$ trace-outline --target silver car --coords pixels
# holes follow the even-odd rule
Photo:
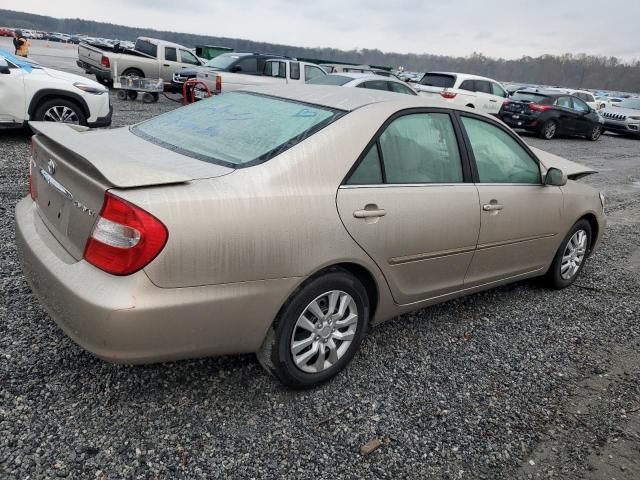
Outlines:
[[[640,138],[640,99],[625,99],[620,102],[599,112],[604,119],[604,129],[610,131]]]

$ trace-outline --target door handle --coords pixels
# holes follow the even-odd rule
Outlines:
[[[170,67],[170,64],[163,64],[164,67]]]
[[[353,215],[355,218],[359,218],[363,219],[372,218],[382,217],[386,215],[386,210],[382,209],[366,209],[362,210],[358,210],[354,211]]]
[[[497,103],[497,100],[493,99],[490,99],[490,102],[495,103]]]
[[[503,209],[504,208],[503,205],[495,203],[492,203],[488,204],[484,204],[483,206],[483,210],[486,211],[499,211]]]

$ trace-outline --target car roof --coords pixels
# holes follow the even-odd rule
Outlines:
[[[337,73],[332,73],[327,76],[339,76],[347,78],[351,78],[355,80],[358,79],[364,79],[383,80],[387,80],[391,79],[393,81],[399,82],[395,77],[389,77],[377,74],[373,72],[335,72]]]
[[[491,81],[496,81],[490,78],[471,74],[452,72],[443,72],[435,71],[433,72],[426,72],[425,75],[444,75],[455,76],[461,79],[473,79]]]
[[[445,108],[466,111],[474,111],[465,107],[456,105],[449,102],[425,96],[400,95],[397,93],[371,89],[349,88],[338,86],[314,85],[270,85],[259,87],[252,87],[241,90],[307,103],[347,111],[352,111],[368,105],[379,103],[396,103],[404,108],[419,107],[426,107]]]

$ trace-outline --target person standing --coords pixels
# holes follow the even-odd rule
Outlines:
[[[15,55],[23,57],[28,57],[29,49],[29,43],[28,38],[24,37],[21,30],[15,30],[15,36],[13,42],[15,49]]]

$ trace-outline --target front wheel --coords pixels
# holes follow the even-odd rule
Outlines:
[[[258,359],[264,368],[286,385],[296,388],[306,388],[318,385],[334,376],[348,364],[358,349],[366,331],[370,313],[369,301],[367,293],[361,282],[349,273],[336,269],[309,282],[296,292],[285,305],[269,331],[258,354]]]
[[[82,125],[86,125],[86,118],[84,113],[80,107],[75,103],[69,100],[63,99],[53,99],[42,103],[36,110],[32,119],[36,121],[44,121],[65,123]]]
[[[600,125],[595,125],[587,136],[588,139],[592,141],[597,141],[601,136],[603,132],[603,127]]]
[[[584,265],[588,256],[592,238],[592,229],[590,223],[584,219],[580,219],[572,228],[564,239],[557,252],[550,268],[546,275],[546,283],[551,287],[557,289],[562,289],[568,287],[576,280]]]

